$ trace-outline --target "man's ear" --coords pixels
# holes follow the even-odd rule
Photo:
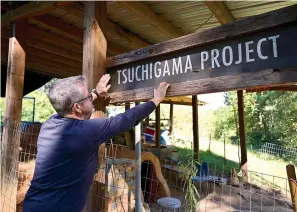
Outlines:
[[[81,113],[82,111],[81,110],[81,106],[77,103],[76,102],[73,106],[72,111],[74,114],[77,113]]]

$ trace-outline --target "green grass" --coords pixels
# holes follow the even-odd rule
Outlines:
[[[285,190],[288,185],[287,184],[286,165],[290,163],[282,159],[275,157],[269,157],[264,154],[259,154],[253,151],[248,150],[247,154],[248,162],[248,167],[250,179],[253,184],[260,186],[264,186],[268,188],[279,189]],[[224,143],[220,141],[212,141],[209,149],[209,143],[208,139],[200,139],[200,150],[199,152],[200,162],[207,161],[209,165],[210,169],[215,169],[217,175],[224,173],[231,172],[231,168],[235,168],[238,173],[239,171],[239,163],[240,159],[238,155],[238,146],[227,143],[225,145],[225,159],[224,156]],[[177,149],[179,153],[181,163],[185,164],[189,163],[189,161],[193,156],[192,146],[191,142],[183,141],[185,140],[174,140],[173,144]]]

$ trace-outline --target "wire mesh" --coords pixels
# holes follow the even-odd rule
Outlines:
[[[263,144],[259,150],[259,153],[262,153],[268,155],[276,156],[282,158],[286,160],[290,160],[296,164],[297,164],[297,149],[295,148],[289,147],[285,147],[275,144],[266,142],[266,143]]]
[[[288,179],[249,170],[247,180],[242,176],[238,167],[230,167],[220,164],[216,164],[205,161],[199,165],[191,166],[169,158],[170,147],[159,150],[153,149],[142,150],[142,166],[141,179],[143,211],[170,211],[170,208],[179,206],[179,211],[191,211],[191,195],[195,195],[197,189],[199,204],[193,211],[268,211],[292,211],[293,207],[288,183]],[[37,123],[23,123],[7,122],[3,127],[1,151],[2,160],[1,164],[4,176],[2,187],[2,211],[22,211],[22,203],[33,176],[37,149],[37,139],[41,125]],[[135,151],[122,145],[113,145],[106,143],[105,154],[100,156],[101,161],[96,172],[87,204],[92,212],[106,211],[126,212],[135,210]],[[163,199],[170,207],[166,209],[159,199],[171,196],[171,199]]]

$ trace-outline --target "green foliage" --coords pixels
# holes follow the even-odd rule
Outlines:
[[[54,109],[51,105],[45,92],[41,91],[41,89],[39,89],[34,91],[27,95],[25,96],[27,97],[31,97],[35,98],[35,114],[34,121],[43,123],[44,122],[52,115],[56,113]],[[23,100],[22,109],[22,121],[33,121],[33,111],[34,113],[33,106],[33,100],[24,98]],[[4,113],[5,99],[6,98],[2,98],[0,99],[1,113],[1,122],[3,122]]]
[[[273,91],[266,91],[259,93],[244,93],[245,113],[245,124],[247,143],[259,146],[265,142],[275,143],[284,146],[293,147],[297,146],[297,92]],[[237,97],[236,92],[227,92],[225,95],[225,102],[226,106],[218,109],[215,113],[216,114],[215,133],[215,138],[221,139],[224,134],[228,137],[234,136],[238,136],[237,101]]]

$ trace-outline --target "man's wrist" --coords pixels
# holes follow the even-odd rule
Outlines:
[[[93,89],[92,92],[93,93],[97,96],[98,99],[100,96],[96,89]]]
[[[156,107],[162,102],[162,100],[158,98],[154,98],[150,101],[153,101],[155,103]]]

